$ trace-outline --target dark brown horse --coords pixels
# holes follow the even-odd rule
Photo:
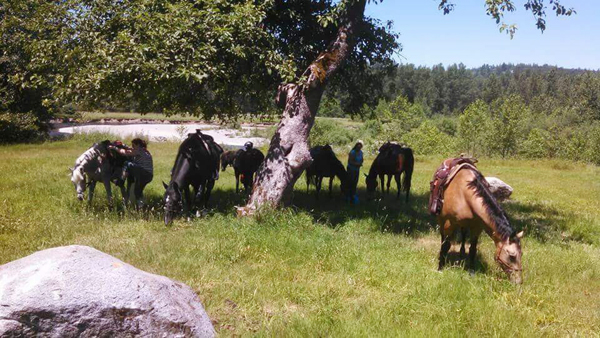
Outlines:
[[[466,168],[458,171],[445,189],[443,195],[444,202],[437,219],[441,232],[441,247],[439,259],[439,269],[441,270],[445,264],[447,254],[451,246],[451,237],[456,230],[460,231],[463,235],[463,242],[461,246],[461,256],[465,255],[464,238],[467,230],[470,234],[469,263],[473,267],[476,256],[478,239],[480,234],[483,230],[492,238],[496,247],[495,260],[508,275],[511,281],[518,284],[522,283],[522,267],[521,260],[522,254],[520,241],[523,236],[523,231],[517,233],[510,225],[507,216],[490,191],[489,185],[480,172],[473,168]]]
[[[254,182],[254,175],[264,160],[264,154],[259,150],[255,148],[245,150],[245,149],[238,150],[233,165],[236,175],[236,193],[238,192],[239,178],[243,184],[246,195],[250,193]]]
[[[348,175],[343,165],[336,156],[329,144],[324,146],[317,146],[310,149],[310,153],[313,161],[306,171],[307,193],[311,182],[315,185],[317,200],[322,186],[322,181],[324,177],[329,177],[329,195],[331,198],[332,194],[333,182],[336,176],[340,179],[342,192],[345,196],[349,196],[350,194],[349,180]]]
[[[372,197],[378,185],[377,178],[379,177],[381,184],[381,192],[385,192],[384,182],[386,174],[388,175],[387,186],[387,193],[389,193],[391,182],[391,178],[394,177],[397,187],[397,198],[400,198],[400,191],[406,191],[406,201],[408,202],[411,185],[412,175],[414,167],[414,156],[412,151],[409,147],[404,147],[398,144],[388,142],[380,147],[378,156],[375,159],[366,178],[367,192]],[[399,177],[404,174],[402,183]]]

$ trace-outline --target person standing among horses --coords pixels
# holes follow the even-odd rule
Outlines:
[[[358,200],[358,196],[356,191],[357,189],[357,185],[359,180],[360,168],[363,164],[363,154],[362,150],[363,146],[363,142],[360,140],[358,140],[353,148],[350,152],[348,156],[348,160],[347,169],[349,180],[349,184],[351,191],[352,201],[357,204]]]
[[[136,206],[139,210],[143,205],[143,191],[146,185],[152,181],[153,177],[153,161],[151,153],[147,149],[147,142],[139,138],[132,139],[132,148],[119,148],[112,146],[110,146],[122,155],[129,157],[131,160],[125,162],[123,169],[122,179],[126,181],[128,175],[132,175],[134,179],[134,197],[136,202]]]

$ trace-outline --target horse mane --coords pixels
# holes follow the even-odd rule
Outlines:
[[[489,189],[489,185],[481,173],[473,170],[475,176],[474,180],[468,183],[468,188],[475,190],[476,195],[482,198],[484,206],[488,214],[496,226],[496,231],[501,237],[503,241],[514,235],[515,231],[510,225],[506,214]]]

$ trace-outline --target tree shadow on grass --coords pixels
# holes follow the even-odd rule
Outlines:
[[[405,202],[404,197],[396,198],[395,189],[386,195],[376,192],[374,200],[367,200],[365,188],[358,188],[359,204],[349,204],[339,191],[339,187],[335,187],[330,198],[326,189],[322,189],[318,200],[313,186],[309,192],[297,183],[291,207],[311,214],[315,223],[321,224],[334,228],[342,227],[353,221],[364,221],[369,223],[372,228],[382,232],[400,233],[415,237],[419,237],[437,229],[436,217],[429,215],[428,206],[429,193],[411,193],[409,203]],[[514,229],[518,231],[524,230],[527,237],[535,238],[541,242],[556,241],[587,241],[587,239],[568,235],[568,222],[577,216],[545,204],[537,203],[528,203],[512,200],[502,204]],[[145,193],[146,205],[144,211],[138,213],[131,207],[125,211],[121,202],[120,191],[114,193],[114,207],[112,211],[118,218],[129,217],[151,220],[162,220],[164,203],[162,194],[151,192]],[[235,206],[244,206],[249,196],[245,192],[235,193],[234,188],[226,189],[219,187],[212,190],[208,214],[235,215]],[[102,213],[110,213],[104,192],[95,195],[93,204],[88,206],[86,201],[82,202],[83,208],[77,206],[73,208],[97,214]]]
[[[332,197],[322,191],[318,200],[313,189],[310,192],[295,190],[294,200],[292,206],[308,212],[313,215],[314,222],[327,225],[336,228],[342,226],[353,220],[364,220],[374,224],[380,231],[413,235],[429,232],[437,227],[435,217],[431,216],[427,210],[428,194],[411,194],[407,204],[402,196],[399,200],[393,191],[388,195],[376,194],[374,199],[368,201],[366,190],[359,188],[358,193],[360,201],[358,204],[352,204],[346,201],[338,190],[333,192]]]

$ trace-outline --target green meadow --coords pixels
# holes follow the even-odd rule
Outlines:
[[[410,203],[396,200],[395,191],[374,201],[365,201],[364,179],[359,183],[361,204],[350,205],[341,200],[337,181],[332,199],[324,190],[316,201],[313,189],[307,194],[304,177],[297,182],[293,205],[252,218],[236,218],[234,206],[244,204],[245,196],[235,193],[232,168],[222,173],[211,198],[212,208],[206,216],[187,222],[180,218],[170,227],[165,227],[161,214],[162,181],[168,181],[178,143],[150,143],[149,148],[155,161],[155,179],[145,190],[149,212],[125,211],[118,202],[114,210],[108,209],[103,187],[98,185],[92,206],[77,201],[68,168],[100,135],[44,143],[0,146],[0,265],[46,248],[75,244],[91,246],[144,270],[184,282],[198,293],[220,336],[528,336],[597,336],[600,331],[600,169],[595,166],[556,160],[507,160],[480,158],[478,166],[484,175],[499,177],[515,189],[512,200],[503,204],[514,228],[526,230],[523,245],[524,284],[511,285],[493,260],[493,243],[487,236],[482,237],[476,272],[466,271],[453,246],[452,262],[442,273],[436,270],[440,238],[435,220],[427,211],[429,180],[443,158],[417,156]],[[367,171],[374,155],[367,155],[363,172]],[[345,163],[347,154],[338,153],[338,157]]]

